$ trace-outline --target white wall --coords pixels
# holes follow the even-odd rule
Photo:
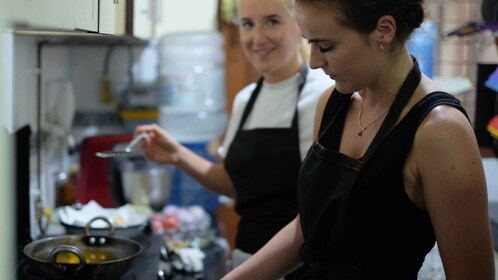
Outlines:
[[[4,126],[11,132],[13,119],[12,108],[13,101],[12,88],[13,80],[12,57],[13,37],[10,33],[0,28],[0,93],[0,126]]]
[[[0,20],[0,156],[0,222],[3,226],[0,226],[0,270],[4,279],[13,279],[14,259],[12,253],[16,251],[12,240],[14,240],[14,218],[13,214],[15,209],[12,176],[13,172],[12,167],[12,156],[10,153],[12,150],[12,145],[9,141],[8,133],[10,130],[12,119],[11,114],[12,102],[12,36],[3,29],[2,23]]]
[[[217,12],[218,0],[165,0],[165,6],[163,10],[164,19],[166,23],[163,29],[158,30],[158,34],[162,34],[181,31],[189,31],[212,30],[216,29],[217,23]]]

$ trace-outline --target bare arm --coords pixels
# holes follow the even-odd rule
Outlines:
[[[301,228],[299,216],[298,216],[281,230],[263,247],[245,262],[226,275],[222,280],[251,280],[255,279],[262,280],[271,280],[281,278],[298,267],[302,263],[298,254],[299,248],[303,242],[303,238]]]
[[[428,209],[434,228],[447,279],[451,280],[460,279],[487,279],[492,280],[495,276],[491,233],[488,212],[488,204],[486,184],[480,155],[475,137],[471,126],[463,114],[454,108],[446,106],[440,106],[433,110],[421,125],[416,135],[412,152],[410,156],[415,167],[415,176],[422,187],[422,204]]]
[[[147,135],[142,140],[140,146],[144,154],[148,159],[158,163],[173,164],[187,173],[200,183],[209,189],[219,194],[222,194],[233,198],[235,195],[233,184],[222,163],[214,163],[198,155],[186,147],[182,145],[167,132],[155,124],[138,126],[135,130],[135,135],[143,131],[147,131]]]

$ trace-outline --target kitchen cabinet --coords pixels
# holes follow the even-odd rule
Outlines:
[[[99,17],[98,32],[100,33],[114,35],[124,35],[125,31],[125,27],[126,17],[125,13],[126,5],[125,0],[100,0],[98,11]]]
[[[73,7],[74,1],[60,0],[46,0],[42,1],[30,0],[18,0],[14,1],[8,1],[5,3],[7,12],[5,12],[4,18],[10,26],[33,27],[48,29],[63,29],[67,28],[74,29]]]
[[[124,0],[73,0],[74,4],[75,29],[113,35],[125,35],[125,14],[126,4]]]
[[[167,0],[40,0],[0,0],[5,2],[0,10],[0,18],[4,19],[13,31],[45,33],[49,35],[56,35],[61,32],[65,33],[70,32],[80,35],[87,32],[101,34],[128,37],[133,37],[143,40],[149,40],[156,39],[167,33],[180,31],[187,31],[212,30],[216,29],[216,6],[217,0],[188,0],[181,1]],[[184,15],[191,15],[193,6],[197,7],[198,12],[192,15],[193,19]]]
[[[74,12],[76,16],[75,19],[75,28],[88,31],[98,32],[99,24],[99,0],[72,0],[75,1],[74,6]]]
[[[147,40],[157,37],[165,28],[164,12],[165,0],[118,0],[118,4],[113,2],[117,0],[107,0],[109,1],[100,0],[99,15],[100,13],[99,28],[99,33],[110,34],[120,36],[127,35],[135,37],[140,39]]]
[[[7,22],[14,30],[30,30],[45,31],[48,33],[52,31],[75,31],[75,30],[114,35],[125,35],[125,19],[126,21],[125,9],[126,5],[125,0],[46,0],[42,1],[32,0],[18,0],[5,3],[8,12],[1,12]]]

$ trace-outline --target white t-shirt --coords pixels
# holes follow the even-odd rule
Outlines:
[[[243,129],[266,128],[273,128],[290,127],[296,106],[299,73],[296,74],[290,78],[280,82],[271,84],[264,82],[260,92],[251,112],[248,117]],[[299,97],[298,105],[298,118],[301,159],[305,157],[309,148],[313,141],[313,125],[316,107],[319,97],[323,91],[334,83],[321,69],[314,70],[309,69],[305,85]],[[220,157],[225,157],[238,129],[244,109],[250,98],[251,94],[256,87],[256,83],[252,83],[241,90],[236,96],[233,103],[231,115],[227,128],[222,146],[219,151]]]

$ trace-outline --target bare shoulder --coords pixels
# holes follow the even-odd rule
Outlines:
[[[477,145],[472,127],[469,121],[463,112],[456,108],[449,105],[440,105],[431,110],[419,127],[415,136],[414,143],[414,147],[425,157],[432,155],[437,156],[445,155],[450,156],[455,153],[461,153],[465,151],[477,149]]]
[[[477,142],[471,124],[463,112],[449,105],[441,105],[434,108],[426,117],[417,130],[413,144],[412,153],[416,176],[421,182],[425,199],[425,204],[430,208],[436,204],[429,197],[441,199],[445,196],[450,197],[454,190],[459,189],[464,193],[468,192],[481,191],[485,185],[481,160]]]
[[[318,132],[322,117],[327,103],[335,87],[334,84],[323,91],[319,98],[317,105],[315,114],[314,129],[314,137],[315,139],[318,134]]]
[[[420,126],[417,133],[419,135],[418,139],[421,140],[434,137],[449,137],[467,132],[473,133],[471,125],[464,113],[455,107],[448,105],[440,105],[431,110]],[[421,83],[421,98],[429,93],[439,91],[445,91],[442,87],[426,76],[423,75]]]
[[[417,134],[419,134],[421,139],[439,137],[436,139],[443,139],[446,137],[451,137],[464,134],[473,133],[471,125],[464,113],[455,107],[448,105],[440,105],[431,110],[420,126]]]

